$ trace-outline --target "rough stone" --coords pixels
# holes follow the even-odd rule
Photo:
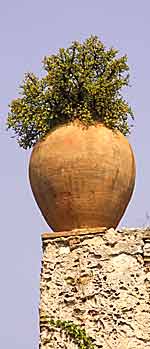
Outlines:
[[[150,253],[150,236],[149,232],[141,229],[126,229],[118,232],[113,229],[110,229],[102,233],[99,228],[96,234],[87,230],[87,234],[82,235],[76,231],[76,236],[59,237],[59,236],[51,238],[51,234],[43,236],[43,253],[41,277],[40,322],[40,349],[57,349],[62,348],[73,349],[77,349],[78,345],[59,328],[52,329],[49,321],[58,319],[70,321],[85,329],[88,336],[92,338],[94,348],[109,349],[141,349],[150,348],[150,263],[149,259]]]

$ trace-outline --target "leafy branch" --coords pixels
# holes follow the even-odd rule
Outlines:
[[[11,102],[7,122],[7,127],[13,130],[20,146],[26,149],[34,145],[38,140],[42,138],[51,130],[58,125],[70,122],[78,119],[87,126],[99,122],[114,130],[118,130],[126,135],[130,132],[130,128],[128,120],[129,117],[133,118],[133,113],[130,107],[121,94],[121,90],[125,87],[129,85],[129,68],[127,62],[127,56],[117,57],[118,52],[115,48],[106,49],[104,45],[97,36],[91,36],[82,43],[77,41],[73,42],[69,48],[63,48],[59,49],[58,53],[44,58],[43,63],[45,74],[41,79],[32,73],[27,73],[20,87],[20,97]]]

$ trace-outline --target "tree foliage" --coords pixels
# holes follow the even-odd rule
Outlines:
[[[7,127],[13,129],[18,140],[19,145],[25,148],[29,148],[56,126],[60,124],[69,122],[78,119],[84,124],[89,125],[95,122],[101,122],[111,129],[116,129],[120,131],[125,135],[129,134],[130,128],[128,118],[133,116],[132,110],[121,94],[122,88],[129,85],[129,76],[128,71],[127,56],[117,57],[118,52],[115,48],[106,49],[104,45],[97,36],[91,36],[82,43],[76,41],[72,43],[70,47],[66,49],[63,48],[59,49],[58,53],[44,58],[43,63],[45,74],[42,78],[38,78],[34,73],[27,73],[20,88],[20,96],[11,102],[7,122]]]

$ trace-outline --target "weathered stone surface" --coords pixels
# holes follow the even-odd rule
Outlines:
[[[111,349],[139,349],[150,348],[150,269],[149,265],[150,249],[150,232],[139,229],[125,229],[119,232],[110,229],[102,234],[99,229],[97,234],[87,231],[87,234],[82,235],[76,234],[76,236],[51,238],[50,234],[43,238],[43,255],[41,277],[40,325],[40,329],[41,349],[57,349],[61,348],[76,349],[79,347],[58,328],[52,329],[49,323],[50,319],[59,319],[72,321],[85,329],[87,333],[93,340],[94,348]]]

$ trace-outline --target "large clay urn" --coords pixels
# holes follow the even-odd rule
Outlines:
[[[29,170],[29,176],[33,193],[40,209],[49,226],[55,231],[61,231],[70,230],[78,228],[109,227],[116,227],[124,213],[132,194],[135,181],[135,163],[133,153],[126,137],[117,131],[113,131],[99,123],[93,126],[85,127],[79,122],[75,122],[66,125],[60,126],[53,130],[41,141],[36,144],[33,149],[30,161]]]

